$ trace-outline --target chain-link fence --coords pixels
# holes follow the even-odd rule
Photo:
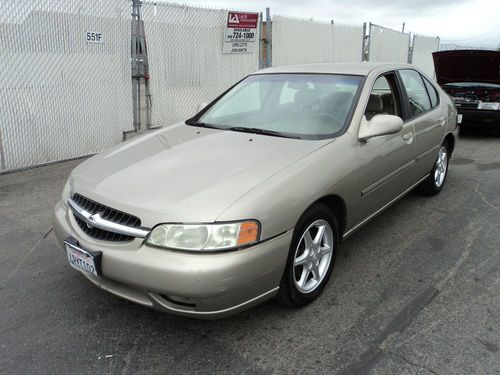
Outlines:
[[[55,0],[0,0],[0,51],[2,59],[0,74],[0,172],[95,153],[121,140],[122,131],[131,126],[130,51],[130,3],[126,0],[67,0],[63,2]]]
[[[333,22],[326,22],[309,20],[280,16],[274,16],[272,26],[272,49],[273,65],[277,66],[293,64],[351,61],[361,61],[362,53],[363,30],[362,26],[357,26],[338,24]]]
[[[439,47],[439,38],[435,37],[427,37],[418,35],[414,35],[412,49],[412,63],[417,66],[421,69],[431,77],[434,77],[435,74],[433,58],[432,57],[432,53],[438,51]]]
[[[408,58],[410,43],[410,34],[400,32],[377,25],[371,24],[370,26],[369,43],[369,61],[378,61],[408,63]]]
[[[371,24],[368,30],[360,26],[276,16],[264,26],[260,17],[255,52],[223,54],[224,33],[228,20],[228,11],[155,2],[134,1],[134,13],[131,0],[0,0],[0,53],[3,61],[0,70],[0,172],[7,171],[80,156],[100,151],[120,141],[124,130],[138,129],[137,123],[144,98],[140,99],[141,90],[132,90],[132,80],[138,85],[150,82],[151,96],[147,93],[147,127],[166,126],[185,119],[195,113],[198,104],[210,101],[234,83],[263,66],[360,60],[406,62],[412,61],[432,76],[433,66],[431,53],[438,49],[439,39],[415,36],[410,50],[410,35]],[[145,40],[148,48],[135,42],[133,51],[130,41]],[[152,124],[149,120],[149,97],[152,102]],[[143,69],[130,69],[137,62],[143,62]],[[137,7],[142,7],[142,22],[138,17]],[[133,121],[133,107],[137,116]]]
[[[363,40],[364,36],[363,31],[363,26],[348,25],[344,24],[334,23],[334,61],[338,62],[361,61],[362,57]]]
[[[152,124],[158,126],[166,126],[195,115],[197,104],[210,101],[243,77],[259,69],[259,53],[222,54],[222,46],[227,17],[227,11],[160,3],[146,3],[143,7],[143,13],[148,49],[151,80],[152,110]]]
[[[333,27],[331,23],[313,21],[280,16],[274,16],[272,22],[272,62],[274,66],[308,63],[317,63],[334,61],[333,42]]]

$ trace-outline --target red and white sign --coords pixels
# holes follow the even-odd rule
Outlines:
[[[224,37],[223,53],[253,53],[256,49],[259,20],[259,13],[239,12],[228,11],[227,24]]]

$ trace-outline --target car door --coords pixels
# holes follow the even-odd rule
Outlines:
[[[408,123],[413,125],[415,132],[415,148],[416,164],[415,169],[420,176],[423,176],[430,172],[436,160],[437,153],[445,132],[446,124],[446,115],[444,109],[440,106],[438,93],[431,83],[417,71],[412,69],[402,69],[398,71],[403,88],[403,94],[407,100],[406,116]]]
[[[360,192],[360,208],[356,212],[361,215],[359,221],[366,219],[386,206],[416,183],[414,167],[415,161],[414,136],[414,127],[412,121],[403,124],[403,128],[399,133],[373,137],[364,141],[358,141],[356,149],[359,166]],[[370,92],[370,96],[365,111],[365,118],[369,120],[378,114],[390,114],[404,118],[405,105],[403,99],[398,77],[394,71],[379,76],[374,82]]]

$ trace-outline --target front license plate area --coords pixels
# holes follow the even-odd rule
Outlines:
[[[460,124],[462,123],[463,116],[462,114],[458,114],[457,117],[457,123]]]
[[[65,241],[65,248],[67,256],[70,266],[80,271],[97,276],[101,276],[101,262],[102,252],[97,252],[83,249],[79,246],[77,241],[72,238],[70,238]]]

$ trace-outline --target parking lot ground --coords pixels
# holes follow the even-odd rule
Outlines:
[[[98,373],[127,374],[150,373],[279,373],[388,374],[500,374],[500,139],[483,134],[460,137],[450,165],[448,180],[441,194],[431,198],[412,193],[380,215],[342,244],[337,264],[327,288],[315,303],[298,310],[289,309],[271,301],[238,315],[219,321],[199,321],[161,313],[127,302],[96,288],[69,266],[51,231],[53,207],[60,195],[65,179],[78,160],[0,176],[0,374],[51,373]]]

